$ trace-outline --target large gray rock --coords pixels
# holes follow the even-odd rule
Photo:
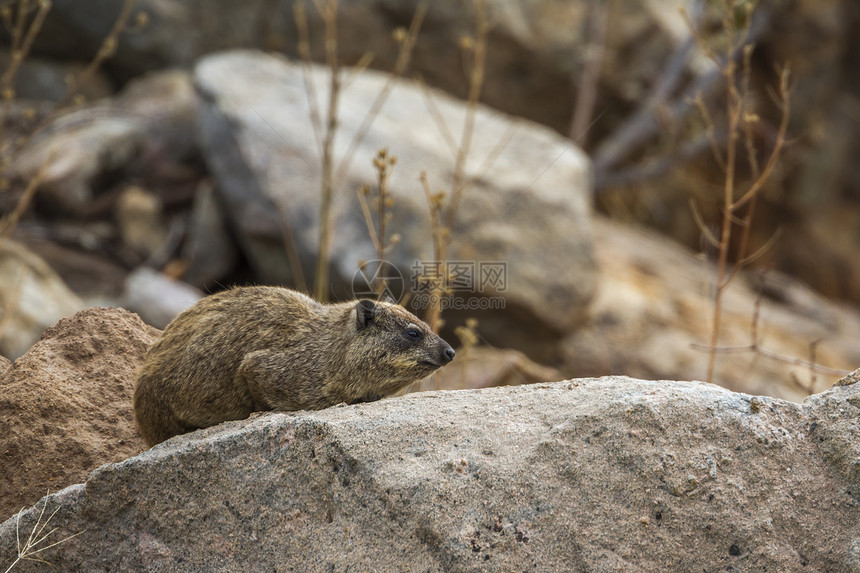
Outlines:
[[[589,164],[585,155],[567,140],[538,125],[521,122],[479,106],[466,173],[478,179],[465,194],[453,226],[449,261],[506,262],[507,291],[488,289],[482,294],[504,297],[505,311],[488,317],[494,328],[485,333],[493,342],[511,342],[504,337],[519,330],[499,327],[507,320],[532,333],[541,328],[558,332],[570,331],[581,320],[594,288],[595,270],[591,254]],[[205,57],[195,69],[194,80],[202,98],[200,127],[203,152],[253,268],[264,282],[291,282],[280,217],[285,217],[309,276],[318,250],[321,166],[310,117],[309,97],[300,65],[278,57],[250,51],[236,51]],[[376,183],[372,161],[380,147],[397,157],[397,164],[388,184],[395,201],[389,231],[403,238],[386,256],[407,278],[417,261],[433,261],[432,236],[426,199],[417,178],[426,170],[433,190],[450,189],[455,158],[425,100],[431,97],[448,132],[460,136],[467,106],[438,92],[427,93],[415,83],[397,80],[379,114],[365,133],[333,197],[332,292],[345,294],[361,261],[376,258],[355,193],[361,185]],[[372,103],[388,80],[388,76],[370,71],[352,76],[341,97],[334,155],[339,169],[353,139],[360,133]],[[327,69],[314,66],[309,72],[322,108],[327,98]],[[494,162],[484,164],[507,134],[512,134]]]
[[[855,376],[802,405],[736,393],[705,383],[645,381],[615,377],[473,391],[427,393],[316,412],[272,413],[176,437],[132,459],[98,468],[84,485],[71,486],[0,526],[0,565],[15,560],[16,526],[26,536],[46,503],[54,540],[80,533],[41,555],[62,570],[307,571],[604,571],[627,570],[857,571],[860,566],[860,481],[856,446],[860,432],[860,387]],[[43,566],[22,563],[22,573]]]

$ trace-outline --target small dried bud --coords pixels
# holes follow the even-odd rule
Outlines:
[[[138,29],[146,27],[149,23],[149,14],[144,11],[140,11],[136,13],[134,26]]]
[[[99,51],[99,56],[103,58],[107,58],[112,57],[115,53],[117,47],[117,43],[116,39],[112,37],[107,37],[103,43]]]
[[[394,40],[398,43],[402,43],[406,40],[407,32],[405,28],[399,27],[393,31],[392,36]]]

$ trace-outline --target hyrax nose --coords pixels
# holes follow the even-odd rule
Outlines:
[[[446,345],[442,352],[442,358],[443,364],[450,362],[454,359],[456,353],[454,349],[450,346]]]

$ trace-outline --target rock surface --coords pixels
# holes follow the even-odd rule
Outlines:
[[[61,318],[72,314],[86,307],[84,303],[41,258],[24,246],[11,241],[0,239],[0,354],[13,359],[23,355],[39,338],[45,329],[54,324]]]
[[[39,342],[7,369],[0,360],[0,515],[3,519],[47,493],[81,481],[97,466],[110,461],[122,460],[145,449],[145,444],[136,429],[131,408],[131,400],[135,371],[149,345],[154,341],[158,331],[146,325],[135,315],[121,309],[88,309],[63,320],[46,331]]]
[[[503,288],[490,285],[480,293],[478,284],[462,293],[465,298],[496,295],[504,299],[504,311],[490,316],[494,326],[481,333],[492,342],[513,346],[513,334],[525,339],[540,328],[560,333],[574,328],[582,319],[593,289],[596,270],[591,256],[589,166],[587,158],[574,145],[544,127],[510,118],[479,106],[465,174],[477,180],[464,194],[453,227],[448,261],[505,262],[507,274]],[[302,261],[312,262],[317,255],[321,168],[301,65],[259,52],[233,51],[204,58],[195,69],[194,80],[202,99],[200,128],[203,151],[234,227],[241,233],[247,258],[265,283],[291,282],[280,216],[286,220]],[[455,158],[444,134],[461,134],[467,106],[443,94],[426,91],[411,82],[395,80],[380,112],[369,127],[363,126],[375,97],[383,90],[389,76],[369,71],[349,77],[349,84],[340,97],[338,128],[334,143],[335,173],[346,165],[343,178],[336,178],[333,206],[332,292],[347,296],[359,263],[377,258],[355,192],[364,184],[375,185],[376,175],[371,163],[379,149],[386,148],[398,161],[388,183],[394,202],[389,234],[398,233],[403,239],[385,255],[408,281],[417,261],[433,261],[432,237],[427,202],[418,179],[425,170],[433,190],[451,189]],[[313,66],[309,74],[321,106],[327,99],[327,70]],[[359,142],[350,164],[345,158],[354,139]],[[425,100],[434,101],[441,127]],[[304,275],[314,276],[309,266]]]
[[[167,71],[152,74],[129,84],[117,99],[104,101],[62,116],[40,133],[24,148],[8,174],[12,180],[23,186],[44,168],[38,197],[48,211],[81,216],[93,209],[93,200],[103,189],[104,179],[117,178],[118,173],[146,178],[152,171],[164,170],[193,152],[193,140],[188,134],[192,132],[196,113],[194,91],[187,74],[177,71]]]
[[[651,230],[594,216],[593,229],[599,278],[586,325],[566,337],[559,345],[566,378],[619,374],[652,379],[704,379],[707,375],[708,350],[713,313],[712,285],[716,274],[714,266],[686,248]],[[815,345],[815,364],[848,372],[860,365],[860,312],[851,305],[828,300],[797,281],[774,272],[764,276],[764,284],[759,273],[741,274],[725,293],[719,346],[739,348],[751,345],[751,325],[758,309],[758,342],[761,348],[801,363],[776,360],[752,351],[721,352],[717,355],[714,382],[730,389],[802,402],[808,395],[826,389],[841,376],[830,371],[817,372],[812,379],[808,365],[811,344]]]
[[[204,295],[200,290],[186,283],[174,279],[147,267],[140,267],[129,273],[126,282],[126,286],[122,301],[124,307],[138,314],[146,323],[161,329],[165,328],[169,322],[179,314],[200,300]]]
[[[45,503],[56,540],[79,533],[41,555],[63,570],[242,571],[252,570],[501,571],[635,570],[856,571],[860,562],[860,486],[856,446],[860,432],[860,386],[856,374],[803,405],[737,393],[709,384],[605,378],[472,391],[426,393],[318,412],[272,413],[173,438],[139,456],[97,469],[86,482],[45,498],[36,507],[0,525],[0,565],[16,558],[16,526],[27,533]],[[42,566],[22,562],[19,571],[33,571]]]

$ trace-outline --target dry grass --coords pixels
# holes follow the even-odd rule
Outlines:
[[[442,269],[443,273],[432,276],[419,277],[419,282],[429,285],[431,306],[427,309],[425,320],[436,331],[443,325],[441,315],[443,298],[449,294],[447,284],[449,279],[444,273],[454,226],[462,199],[473,183],[490,169],[513,135],[514,127],[513,123],[485,158],[477,173],[469,175],[466,171],[466,164],[470,154],[476,116],[485,75],[488,38],[490,29],[486,0],[475,0],[473,36],[462,39],[461,45],[467,64],[468,96],[462,129],[458,140],[449,130],[429,91],[424,89],[425,100],[429,112],[434,119],[441,136],[449,147],[455,159],[453,175],[448,192],[439,188],[434,192],[426,172],[421,172],[420,179],[424,193],[427,199],[431,225],[434,258],[432,268]]]
[[[708,37],[698,31],[688,17],[688,23],[699,48],[720,69],[725,82],[724,109],[717,112],[710,110],[700,93],[693,100],[705,124],[705,135],[715,160],[723,172],[720,227],[716,233],[707,227],[695,203],[691,201],[692,212],[703,238],[717,252],[717,262],[710,338],[706,348],[709,354],[706,380],[714,381],[717,354],[751,352],[766,358],[806,367],[811,371],[808,385],[794,382],[812,394],[816,380],[816,373],[846,374],[840,370],[817,365],[815,361],[817,341],[810,343],[810,360],[789,357],[768,350],[763,346],[760,331],[760,297],[756,304],[750,330],[750,344],[742,346],[720,346],[723,296],[741,271],[770,250],[778,238],[778,232],[751,253],[750,236],[754,225],[757,201],[770,182],[787,141],[790,112],[790,73],[787,65],[777,70],[777,84],[771,95],[772,103],[779,114],[779,122],[762,162],[754,135],[761,118],[752,102],[751,87],[753,43],[750,31],[755,2],[727,0],[716,4],[723,33]],[[742,153],[750,173],[748,180],[741,182],[738,172]],[[717,117],[725,126],[717,128]],[[720,129],[725,134],[721,137],[717,136]]]
[[[708,367],[706,380],[713,381],[720,330],[723,295],[741,270],[772,246],[771,240],[751,255],[748,251],[750,231],[752,227],[757,199],[770,179],[786,140],[790,111],[789,72],[787,67],[780,70],[778,92],[774,98],[781,117],[772,147],[762,168],[759,164],[752,129],[760,119],[752,107],[749,89],[751,70],[751,57],[754,46],[749,37],[753,4],[729,0],[723,4],[720,19],[723,28],[722,51],[715,50],[704,36],[696,31],[692,23],[688,20],[701,49],[716,64],[722,64],[722,72],[725,79],[725,103],[726,133],[725,150],[721,149],[716,137],[714,124],[701,98],[697,98],[715,159],[724,173],[721,226],[719,235],[715,235],[702,223],[694,204],[693,211],[703,236],[718,252],[718,259]],[[737,176],[738,154],[740,144],[746,149],[753,179],[741,190]],[[737,259],[730,269],[729,256],[733,233],[740,230]],[[740,9],[745,11],[744,25],[739,28],[737,13]],[[730,56],[739,51],[742,55],[740,62]]]
[[[84,532],[82,531],[50,543],[49,539],[58,529],[54,528],[46,532],[45,530],[62,506],[58,506],[42,523],[48,502],[48,497],[46,496],[38,517],[28,537],[22,542],[20,528],[20,517],[24,510],[19,511],[16,515],[16,535],[17,557],[4,572],[9,573],[17,564],[23,561],[34,561],[53,567],[52,563],[48,561],[42,556],[43,552],[68,541]]]

